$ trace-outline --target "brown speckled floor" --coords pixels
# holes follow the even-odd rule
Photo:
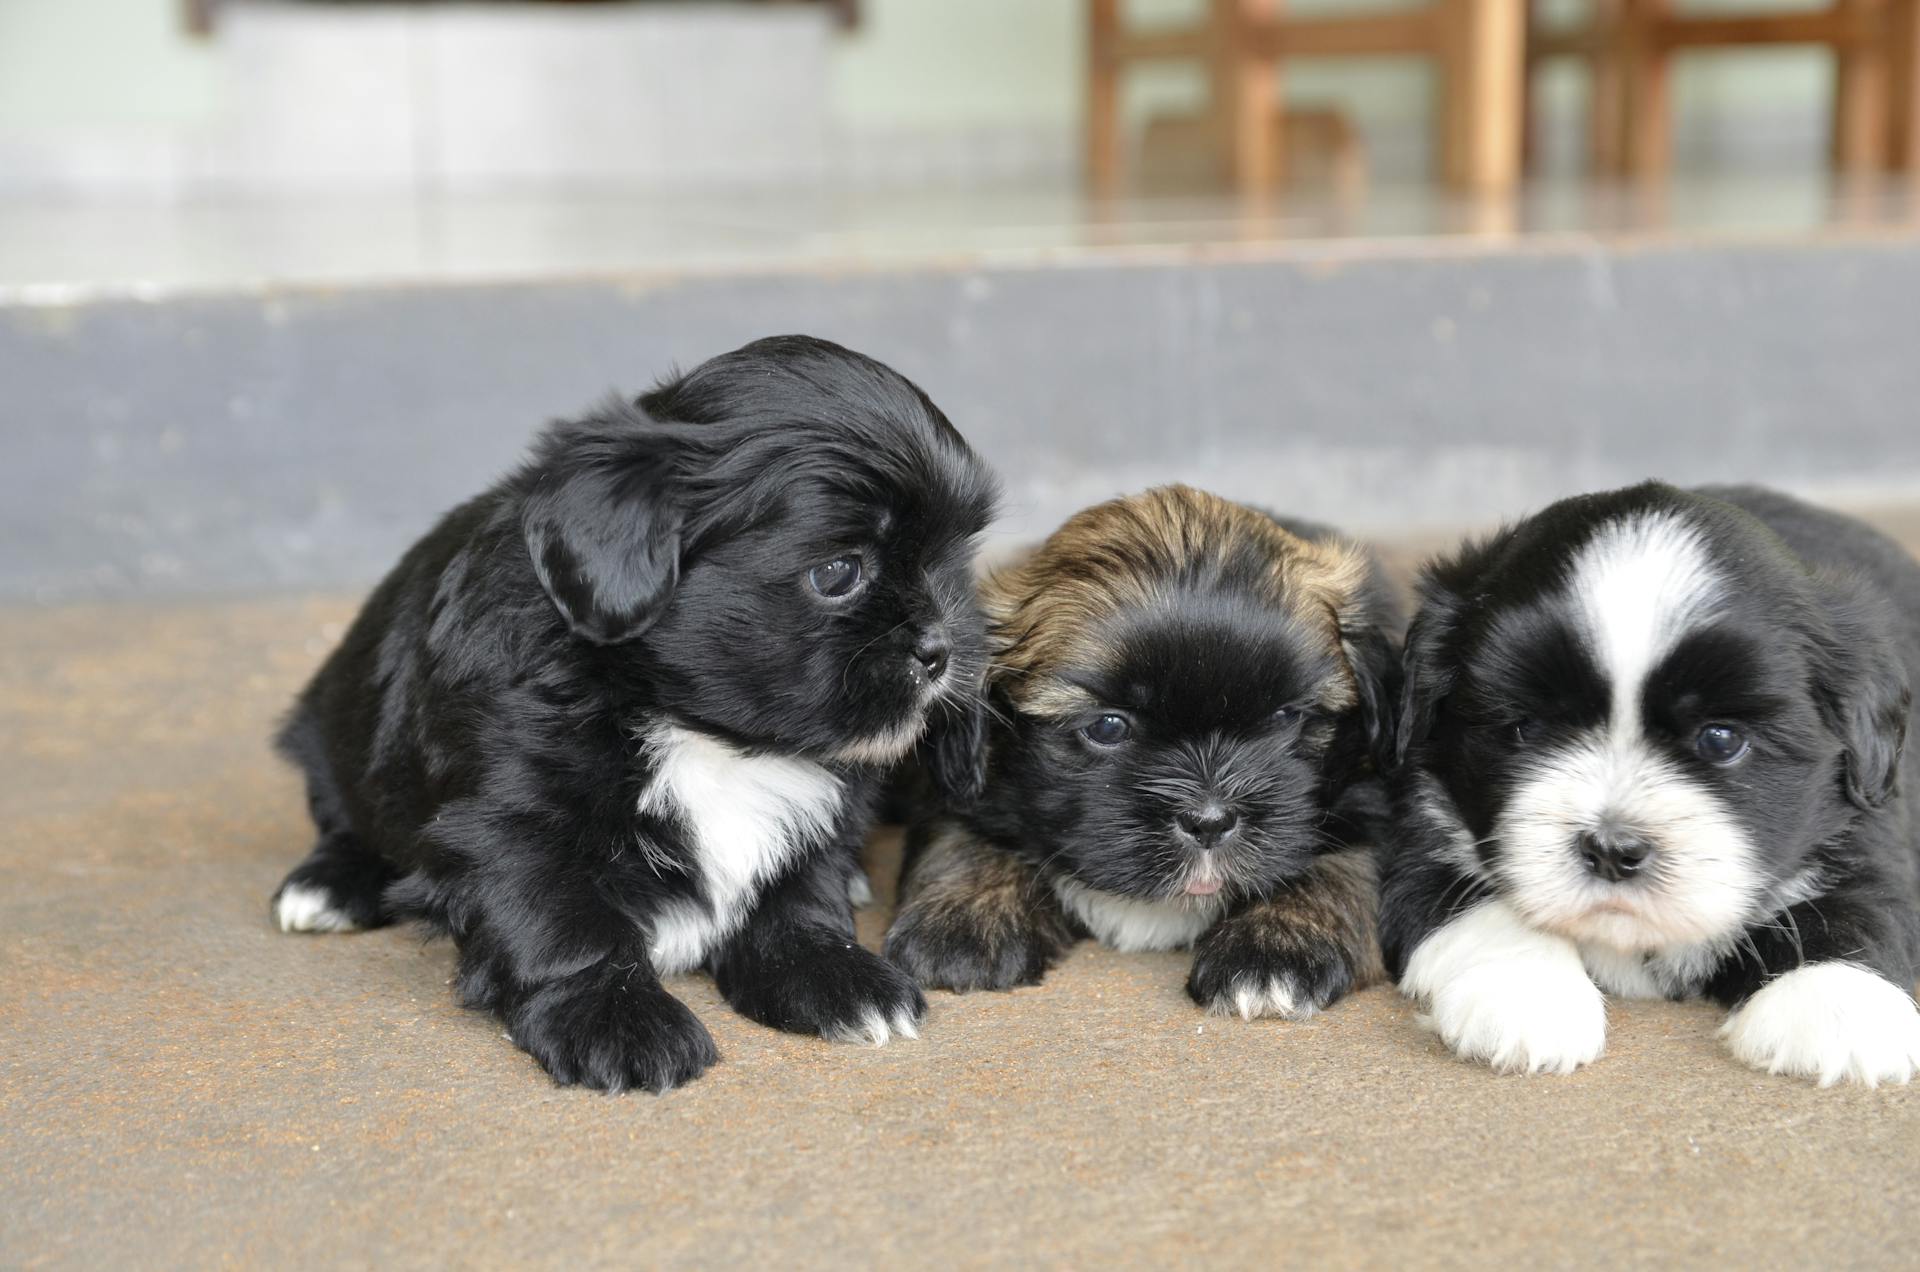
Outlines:
[[[1183,998],[1181,956],[1121,956],[1083,946],[1043,987],[1003,996],[936,996],[924,1040],[870,1051],[775,1034],[732,1016],[700,977],[673,982],[712,1028],[726,1060],[697,1085],[663,1099],[555,1090],[489,1019],[455,1009],[446,990],[451,950],[402,929],[354,936],[284,937],[268,925],[265,898],[309,838],[296,780],[265,749],[272,719],[351,614],[348,599],[0,611],[0,1266],[784,1264],[1464,1264],[1495,1260],[1911,1267],[1920,1255],[1920,1089],[1826,1090],[1744,1071],[1715,1042],[1716,1012],[1702,1005],[1617,1004],[1605,1060],[1572,1078],[1505,1079],[1449,1059],[1390,990],[1373,990],[1306,1024],[1209,1020]],[[877,882],[890,886],[893,842],[875,847]]]

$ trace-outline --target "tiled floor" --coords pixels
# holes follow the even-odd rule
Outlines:
[[[1070,259],[1089,252],[1274,254],[1333,250],[1481,249],[1548,237],[1920,235],[1920,203],[1905,186],[1839,192],[1822,176],[1760,176],[1678,182],[1661,192],[1624,192],[1556,182],[1512,199],[1461,201],[1423,190],[1379,190],[1350,203],[1298,197],[1251,204],[1224,198],[1159,198],[1095,205],[1073,189],[942,191],[853,194],[808,187],[693,196],[615,190],[403,195],[322,195],[236,200],[0,201],[0,298],[63,300],[100,291],[142,294],[288,283],[337,284],[695,271],[886,266],[941,259]]]

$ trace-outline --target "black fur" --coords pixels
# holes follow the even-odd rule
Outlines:
[[[999,694],[990,736],[987,796],[963,816],[980,834],[1103,892],[1147,898],[1168,896],[1190,863],[1168,838],[1176,815],[1218,792],[1240,817],[1222,863],[1235,893],[1257,897],[1300,873],[1329,840],[1344,841],[1350,828],[1332,818],[1335,802],[1351,783],[1368,778],[1367,727],[1362,709],[1287,722],[1274,714],[1332,672],[1316,651],[1300,649],[1283,615],[1193,598],[1171,623],[1153,614],[1130,615],[1112,643],[1123,653],[1116,667],[1083,669],[1099,700],[1127,705],[1142,723],[1136,736],[1113,754],[1097,750],[1071,728],[1021,715]]]
[[[319,843],[283,886],[315,887],[359,926],[417,917],[451,934],[459,947],[458,993],[464,1004],[493,1010],[559,1083],[662,1090],[695,1077],[718,1057],[704,1026],[658,984],[651,943],[669,915],[714,912],[693,826],[701,809],[640,805],[660,773],[663,725],[719,745],[724,755],[805,759],[834,790],[830,826],[791,834],[733,929],[698,957],[735,1009],[770,1026],[805,1032],[856,1033],[871,1016],[917,1019],[925,1006],[910,979],[855,943],[847,887],[886,763],[932,715],[963,779],[985,646],[971,587],[972,539],[991,518],[993,479],[919,389],[881,364],[822,340],[781,336],[714,359],[642,396],[545,431],[523,469],[450,514],[402,558],[300,698],[278,742],[306,774]],[[852,554],[863,560],[861,588],[833,601],[809,587],[811,567]],[[930,672],[915,643],[940,637],[951,647],[944,673]]]
[[[1711,624],[1686,635],[1652,671],[1642,697],[1645,728],[1694,784],[1712,794],[1749,832],[1762,891],[1817,869],[1819,891],[1718,938],[1719,958],[1670,990],[1737,1005],[1775,976],[1820,959],[1851,959],[1909,990],[1920,972],[1920,758],[1906,742],[1913,725],[1913,685],[1920,680],[1920,566],[1894,543],[1857,522],[1761,489],[1725,487],[1688,492],[1651,482],[1625,490],[1567,500],[1429,566],[1408,641],[1395,782],[1397,827],[1383,868],[1381,925],[1388,970],[1398,978],[1418,944],[1450,918],[1501,887],[1497,821],[1527,751],[1605,718],[1609,689],[1571,628],[1559,588],[1571,554],[1603,525],[1637,513],[1672,511],[1698,527],[1728,587]],[[1705,721],[1732,721],[1753,738],[1751,753],[1731,768],[1711,766],[1692,753],[1690,742]],[[1454,830],[1430,814],[1435,789],[1450,801],[1485,870],[1462,869]]]
[[[1074,941],[1091,934],[1057,899],[1052,884],[1063,879],[1115,896],[1176,904],[1201,853],[1176,827],[1179,814],[1224,804],[1239,820],[1210,857],[1219,873],[1222,920],[1199,944],[1189,991],[1202,1005],[1218,1008],[1241,982],[1286,980],[1299,995],[1301,1013],[1323,1007],[1376,968],[1371,869],[1360,888],[1300,884],[1322,857],[1359,845],[1364,854],[1385,820],[1372,758],[1389,741],[1399,678],[1398,604],[1376,567],[1368,576],[1353,620],[1334,650],[1295,612],[1252,585],[1269,567],[1268,560],[1227,558],[1202,566],[1199,546],[1170,578],[1142,575],[1155,601],[1126,606],[1098,632],[1099,656],[1082,665],[1047,670],[1132,719],[1135,733],[1121,747],[1101,748],[1081,734],[1085,721],[1023,711],[1013,674],[991,673],[982,796],[969,804],[925,811],[908,836],[901,905],[885,951],[927,986],[963,991],[1037,983]],[[1358,698],[1342,709],[1282,717],[1280,708],[1317,701],[1331,680],[1354,684]],[[1262,907],[1296,883],[1301,891],[1279,917]],[[1334,537],[1325,527],[1280,522],[1309,541]]]

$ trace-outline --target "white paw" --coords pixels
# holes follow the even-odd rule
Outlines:
[[[343,932],[357,930],[357,924],[343,912],[333,908],[330,895],[323,889],[304,885],[288,884],[281,889],[273,904],[274,917],[282,932]]]
[[[848,880],[848,893],[851,904],[858,909],[870,906],[874,899],[870,878],[864,870],[855,870]]]
[[[1250,979],[1236,979],[1227,993],[1216,994],[1208,1005],[1208,1012],[1218,1015],[1238,1015],[1246,1021],[1268,1016],[1297,1020],[1313,1015],[1315,1008],[1311,1002],[1301,1002],[1291,986],[1276,976],[1263,984]]]
[[[1586,972],[1574,943],[1528,926],[1503,901],[1484,902],[1431,934],[1414,952],[1400,981],[1403,992],[1426,1003],[1425,1021],[1461,1058],[1484,1061],[1500,1072],[1569,1072],[1598,1058],[1604,1050],[1606,1026],[1604,996]]]
[[[1844,1080],[1875,1086],[1882,1081],[1905,1085],[1920,1069],[1920,1013],[1910,993],[1865,968],[1845,962],[1827,961],[1805,965],[1768,983],[1730,1016],[1720,1031],[1735,1056],[1755,1069],[1816,1079],[1822,1087]]]
[[[904,1009],[896,1012],[890,1017],[876,1009],[869,1011],[858,1023],[833,1027],[823,1030],[822,1036],[830,1041],[877,1047],[885,1045],[894,1037],[915,1039],[919,1037],[917,1025],[911,1012]]]

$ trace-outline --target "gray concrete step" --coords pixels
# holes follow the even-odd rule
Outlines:
[[[364,586],[440,512],[512,466],[536,425],[763,334],[806,330],[869,352],[916,378],[1008,479],[1002,543],[1040,534],[1079,504],[1176,478],[1364,532],[1483,523],[1567,493],[1657,475],[1680,481],[1748,479],[1779,483],[1842,503],[1896,501],[1920,490],[1920,239],[1894,234],[1687,244],[1572,238],[1224,244],[999,259],[989,254],[863,267],[808,261],[738,271],[606,273],[572,279],[255,287],[132,298],[26,290],[1,305],[0,597],[54,600]]]

